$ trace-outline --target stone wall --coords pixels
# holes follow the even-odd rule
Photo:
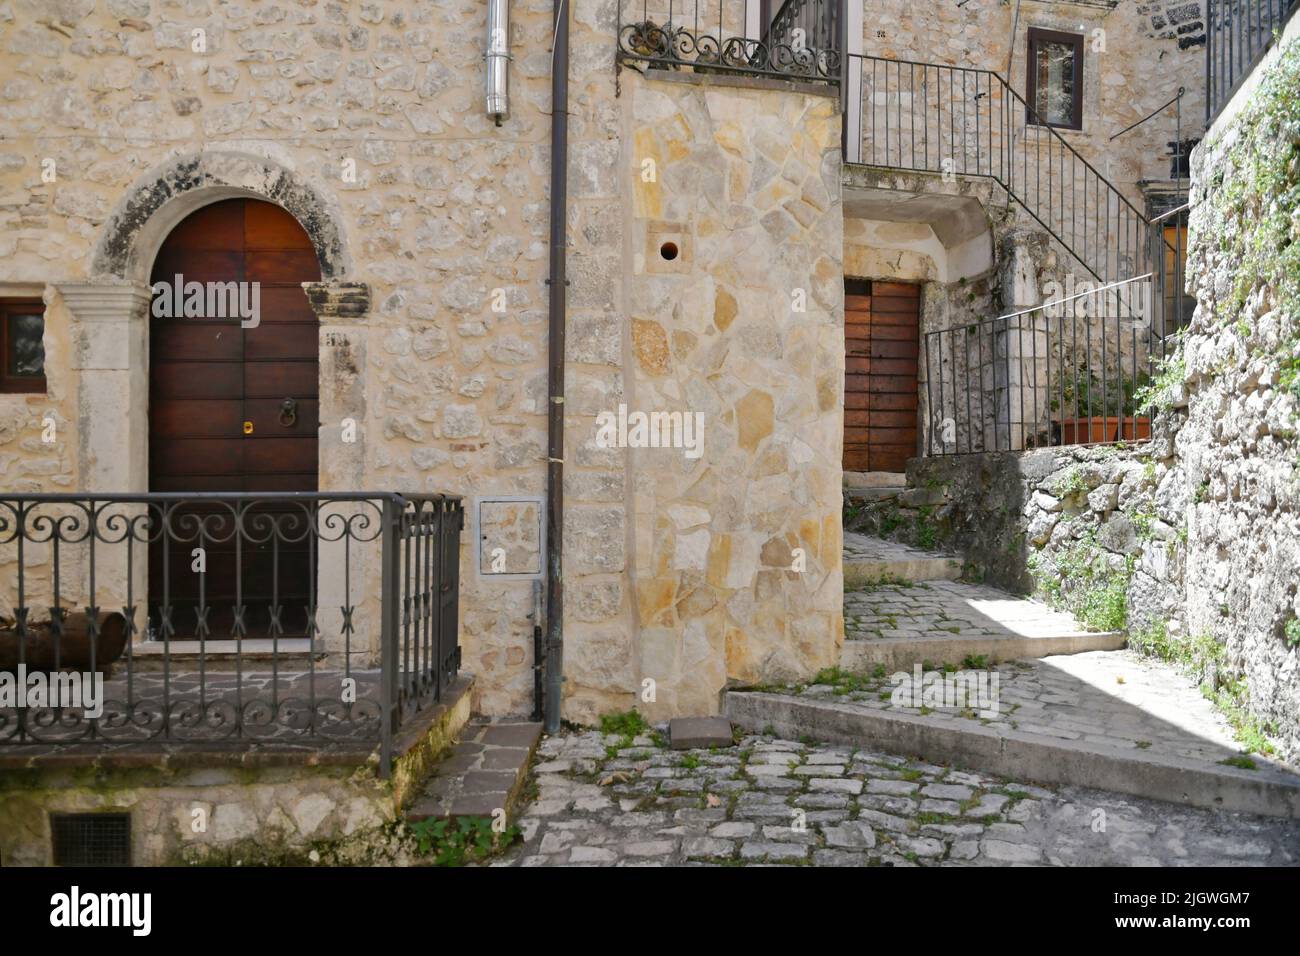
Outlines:
[[[409,865],[420,861],[417,842],[399,820],[419,794],[434,765],[460,735],[470,717],[472,679],[461,677],[448,689],[442,702],[405,725],[395,741],[394,761],[388,778],[378,776],[378,757],[363,746],[337,748],[329,755],[213,748],[204,753],[158,750],[151,754],[134,753],[121,760],[111,753],[86,761],[30,752],[19,757],[8,753],[0,772],[0,862],[8,866],[53,866],[51,814],[129,813],[131,860],[134,866],[205,865]]]
[[[1095,613],[1094,627],[1137,630],[1178,618],[1181,612],[1183,551],[1188,525],[1172,489],[1175,483],[1172,435],[1166,431],[1153,440],[1130,446],[1064,446],[1019,453],[997,453],[913,459],[907,475],[911,489],[895,501],[872,505],[855,519],[860,526],[905,538],[913,543],[954,548],[965,558],[968,576],[1015,591],[1063,601],[1084,617]],[[1103,590],[1124,596],[1122,619],[1116,607],[1103,607]]]
[[[48,396],[0,396],[0,475],[8,491],[147,491],[147,278],[156,248],[185,214],[213,200],[242,195],[281,203],[313,238],[325,281],[309,296],[321,322],[321,489],[438,491],[474,497],[544,495],[551,2],[518,0],[512,4],[511,116],[498,129],[482,114],[484,4],[473,0],[322,0],[232,8],[201,0],[10,0],[0,5],[0,295],[45,294]],[[749,676],[775,655],[794,668],[827,660],[837,632],[840,397],[838,126],[830,99],[791,87],[718,90],[663,84],[654,96],[631,69],[615,75],[615,3],[579,0],[572,6],[565,483],[565,539],[566,715],[581,720],[634,704],[644,670],[653,670],[669,707],[712,711],[720,673]],[[531,710],[533,582],[493,579],[489,548],[480,552],[467,519],[461,566],[462,647],[484,713]],[[637,580],[706,570],[658,568],[636,556],[664,548],[663,517],[687,499],[716,517],[712,583],[689,608],[713,601],[707,669],[690,652],[670,666],[644,665],[638,630],[649,626]],[[710,415],[704,458],[669,478],[656,457],[596,445],[595,416],[625,403],[657,408],[660,399]],[[694,282],[718,286],[719,309],[636,255],[665,222],[681,228]],[[505,573],[533,570],[535,509],[521,504],[486,516],[484,528],[506,552]],[[663,211],[634,210],[644,142],[659,139]],[[354,645],[377,651],[377,562],[359,557],[351,585],[371,591]],[[662,129],[674,111],[710,122],[731,108],[764,121],[753,128]],[[790,549],[811,542],[807,577],[761,572],[782,540]],[[762,261],[726,234],[760,205],[771,220],[747,233],[784,266]],[[636,352],[655,323],[669,345],[666,371]],[[808,317],[776,314],[796,283],[811,294]],[[773,503],[807,478],[802,510],[774,517]],[[723,437],[752,406],[756,431],[730,450]],[[789,472],[776,473],[779,448],[798,431]],[[663,117],[633,120],[634,90]],[[728,301],[743,309],[730,334],[707,329],[727,322]],[[40,443],[41,419],[55,419],[57,440]],[[687,622],[653,613],[661,635]],[[715,375],[716,405],[694,391]],[[84,574],[63,574],[74,604]],[[772,177],[774,149],[796,155]],[[338,631],[338,613],[322,610],[322,628]],[[356,441],[341,439],[345,418],[358,423]],[[673,685],[710,675],[677,698]],[[800,358],[797,376],[780,360],[787,352]],[[338,583],[337,568],[322,571],[322,587]],[[741,275],[723,260],[750,256]],[[775,367],[783,388],[762,387]],[[121,589],[101,577],[102,594]]]
[[[1011,28],[1017,4],[918,4],[895,0],[869,6],[864,21],[864,53],[877,56],[994,70],[1008,76],[1013,87],[1024,95],[1027,32],[1032,26],[1085,35],[1084,105],[1083,130],[1061,130],[1061,134],[1142,210],[1141,181],[1169,179],[1168,141],[1174,141],[1174,110],[1113,141],[1109,138],[1164,104],[1183,86],[1182,121],[1184,139],[1200,136],[1204,118],[1204,53],[1203,0],[1155,3],[1126,0],[1081,4],[1048,0],[1027,0],[1019,6],[1019,20],[1013,45]]]
[[[130,812],[132,823],[132,860],[134,865],[175,865],[204,862],[230,866],[306,862],[310,851],[338,842],[366,852],[383,850],[385,831],[397,822],[391,796],[371,772],[332,768],[251,770],[210,767],[178,771],[89,769],[80,771],[6,773],[0,776],[0,852],[6,866],[52,866],[49,813]]]
[[[703,427],[703,445],[696,457],[674,448],[640,448],[631,454],[635,527],[634,569],[640,630],[639,677],[660,687],[651,714],[717,711],[719,693],[728,681],[757,682],[808,674],[835,661],[843,637],[840,528],[843,380],[842,217],[839,199],[840,123],[834,96],[747,84],[720,84],[651,75],[628,82],[632,149],[624,168],[635,184],[629,216],[628,303],[634,361],[629,407],[697,415]],[[646,157],[659,169],[653,180],[640,175]]]
[[[1188,512],[1185,621],[1188,634],[1209,634],[1221,646],[1232,675],[1243,679],[1253,713],[1281,728],[1290,755],[1300,753],[1300,480],[1296,434],[1300,431],[1300,359],[1300,152],[1300,21],[1293,17],[1280,50],[1275,50],[1254,88],[1243,91],[1193,155],[1193,193],[1188,288],[1199,300],[1179,361],[1171,368],[1171,404],[1186,405],[1186,421],[1177,435],[1179,495]]]

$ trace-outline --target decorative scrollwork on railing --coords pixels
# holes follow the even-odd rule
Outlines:
[[[619,37],[620,57],[645,62],[653,67],[677,70],[689,68],[695,73],[742,74],[833,82],[838,82],[840,73],[840,55],[835,49],[819,49],[798,44],[756,40],[739,36],[723,37],[673,24],[663,25],[648,20],[622,26]]]
[[[70,494],[0,495],[0,565],[13,572],[0,583],[0,678],[8,682],[0,699],[0,747],[90,748],[138,745],[258,746],[379,746],[384,767],[391,766],[393,737],[406,721],[439,702],[459,668],[458,594],[463,505],[457,496],[428,493],[158,493],[105,496]]]

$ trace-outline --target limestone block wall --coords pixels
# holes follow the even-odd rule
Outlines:
[[[631,188],[625,301],[632,334],[628,407],[695,414],[703,426],[703,444],[695,458],[678,448],[639,448],[632,450],[633,560],[639,627],[638,674],[660,688],[650,713],[713,712],[726,681],[754,682],[807,674],[835,661],[843,633],[840,517],[843,377],[842,222],[839,195],[839,122],[835,100],[827,95],[649,77],[625,82],[630,104],[623,170]],[[641,175],[647,157],[659,172],[652,179]]]
[[[1185,621],[1189,634],[1209,634],[1222,646],[1231,675],[1243,679],[1253,713],[1281,728],[1290,754],[1300,752],[1300,506],[1297,435],[1300,430],[1300,395],[1295,384],[1300,350],[1300,205],[1295,187],[1299,173],[1300,116],[1295,93],[1300,87],[1300,23],[1293,17],[1283,42],[1249,88],[1227,109],[1193,157],[1194,182],[1188,288],[1198,299],[1180,362],[1172,367],[1174,405],[1186,404],[1186,419],[1177,436],[1178,470],[1167,496],[1188,511]]]
[[[485,4],[467,1],[225,5],[129,0],[48,4],[19,0],[0,5],[0,196],[0,295],[45,291],[48,396],[0,396],[0,465],[7,490],[144,490],[144,450],[124,440],[94,377],[72,354],[81,323],[65,306],[61,285],[81,281],[144,282],[150,243],[107,250],[120,274],[98,275],[95,254],[129,199],[154,190],[150,174],[190,157],[219,157],[199,166],[249,196],[275,184],[277,176],[244,175],[233,168],[244,155],[326,198],[329,222],[304,222],[311,234],[332,230],[339,277],[367,286],[370,306],[364,314],[322,318],[323,375],[336,365],[346,374],[332,420],[322,422],[322,487],[535,495],[543,492],[545,323],[550,3],[540,0],[513,3],[513,116],[498,130],[483,115],[481,100]],[[482,675],[483,708],[496,712],[527,710],[531,693],[529,582],[489,584],[475,576],[467,542],[461,588],[465,665]],[[611,108],[613,42],[607,31],[593,40],[593,4],[575,10],[575,80],[601,72],[605,105],[579,98],[574,122],[575,154],[606,135],[587,119]],[[362,426],[352,459],[340,455],[336,431],[345,412]],[[40,420],[50,412],[60,425],[55,444],[40,443]],[[147,357],[136,352],[133,373],[147,383]],[[144,221],[121,233],[132,241],[152,228]],[[147,405],[141,399],[130,408],[138,428]]]

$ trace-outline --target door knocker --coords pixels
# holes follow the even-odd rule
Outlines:
[[[281,404],[279,416],[279,423],[284,427],[291,427],[296,423],[297,417],[297,403],[295,399],[291,398],[285,398]]]

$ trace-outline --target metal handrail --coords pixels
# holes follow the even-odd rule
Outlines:
[[[956,76],[961,74],[962,113],[960,130],[951,109],[945,131],[942,99],[934,111],[940,140],[945,132],[967,144],[974,142],[976,152],[974,173],[964,161],[957,173],[992,179],[1098,281],[1112,280],[1108,266],[1088,257],[1086,249],[1081,253],[1045,216],[1050,218],[1051,199],[1043,210],[1041,180],[1036,201],[1017,183],[1015,145],[1024,141],[1013,118],[1023,108],[1026,125],[1039,125],[1048,143],[1056,145],[1062,174],[1068,173],[1072,186],[1082,178],[1086,203],[1090,175],[1106,210],[1114,208],[1116,216],[1131,216],[1131,224],[1124,226],[1121,234],[1139,256],[1140,237],[1150,225],[1150,220],[1052,126],[997,71],[862,54],[848,55],[862,63],[862,85],[867,85],[869,73],[874,94],[878,73],[883,72],[885,88],[885,162],[877,162],[875,152],[863,165],[937,172],[941,157],[936,149],[934,164],[929,160],[931,109],[927,94],[918,123],[916,92],[918,85],[929,91],[929,71],[935,70],[937,95],[942,96],[946,73],[950,99],[958,86]],[[905,132],[911,136],[911,166],[890,162],[889,137],[895,133],[901,141]],[[890,126],[889,84],[891,70],[897,79],[899,101],[893,130]],[[992,104],[996,93],[1001,96],[1000,105],[983,113],[977,103],[986,96]],[[906,70],[911,105],[902,107],[903,66]],[[869,102],[864,93],[859,104],[859,122],[864,124]],[[918,137],[924,137],[924,166],[917,167]],[[1047,172],[1049,183],[1058,158],[1049,155]],[[971,93],[977,105],[969,115],[965,106]],[[876,124],[876,104],[870,103],[873,132]],[[1034,174],[1041,175],[1042,160],[1035,160]],[[1071,224],[1079,203],[1072,198]],[[1112,241],[1104,247],[1110,253],[1118,250]],[[1020,162],[1028,170],[1028,156]],[[914,71],[921,70],[920,85]]]

